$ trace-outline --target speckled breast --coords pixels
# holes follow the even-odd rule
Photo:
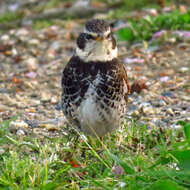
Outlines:
[[[81,130],[86,134],[102,136],[111,131],[117,128],[120,124],[123,116],[126,111],[127,87],[123,78],[123,65],[119,63],[117,59],[107,62],[91,62],[85,63],[77,57],[73,56],[70,61],[65,68],[63,72],[62,81],[62,106],[63,112],[66,117],[71,124],[75,127]]]

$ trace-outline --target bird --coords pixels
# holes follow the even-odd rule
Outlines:
[[[62,111],[71,126],[72,125],[77,131],[81,131],[86,135],[97,137],[101,137],[119,128],[123,121],[127,108],[128,94],[131,93],[126,70],[123,64],[118,60],[118,51],[116,41],[109,23],[101,19],[91,19],[85,23],[83,32],[80,33],[76,41],[76,48],[74,53],[66,65],[63,70],[61,83],[62,87],[61,104]]]

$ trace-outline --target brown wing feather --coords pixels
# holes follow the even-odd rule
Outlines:
[[[123,64],[120,64],[120,69],[122,77],[126,84],[128,91],[126,95],[125,96],[126,104],[128,101],[128,95],[129,95],[131,90],[128,79],[127,74],[127,72]]]

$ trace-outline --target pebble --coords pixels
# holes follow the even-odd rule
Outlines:
[[[50,94],[46,92],[42,92],[41,95],[41,101],[50,101],[51,99],[51,95]]]
[[[17,128],[15,129],[22,128],[28,128],[28,124],[24,121],[21,121],[17,120],[15,121],[11,121],[9,125],[10,128]]]
[[[72,39],[68,44],[64,38],[66,33],[60,28],[54,26],[45,30],[35,31],[25,28],[12,30],[6,34],[0,35],[0,39],[3,43],[11,45],[6,54],[0,54],[0,61],[1,59],[0,69],[6,72],[0,72],[1,78],[4,79],[8,76],[12,77],[12,74],[18,71],[18,75],[21,79],[21,83],[14,84],[15,89],[8,83],[0,83],[0,99],[2,100],[0,104],[0,122],[19,112],[19,108],[23,109],[26,117],[32,122],[19,119],[9,124],[11,129],[18,135],[24,135],[29,129],[35,133],[45,135],[50,135],[52,130],[54,134],[59,133],[60,126],[64,125],[65,120],[58,123],[47,124],[48,118],[64,118],[59,101],[58,96],[49,92],[52,90],[58,92],[60,86],[58,80],[61,74],[60,69],[63,67],[56,61],[60,56],[65,64],[72,54],[75,43],[72,36],[76,33],[71,31],[72,35],[68,33],[66,37],[68,40]],[[189,43],[183,44],[178,48],[168,45],[163,50],[163,46],[157,45],[146,49],[147,53],[143,50],[144,46],[139,43],[126,48],[126,44],[122,43],[121,44],[119,53],[125,58],[127,51],[126,67],[128,74],[130,84],[133,84],[134,80],[140,80],[144,75],[146,84],[149,88],[139,93],[135,93],[129,96],[127,117],[140,119],[147,126],[153,126],[177,127],[175,123],[179,120],[190,118],[190,103],[189,89],[182,88],[189,85],[189,81],[188,71],[190,71],[189,66],[190,60],[188,56],[189,48]],[[19,61],[14,64],[4,64],[13,61],[15,56],[21,57]],[[18,90],[19,97],[11,95],[12,90]],[[40,128],[40,121],[47,121],[43,128]],[[55,79],[53,84],[41,81],[47,81],[48,76],[50,81]],[[133,52],[137,53],[141,56],[133,55]],[[53,64],[44,65],[50,63],[49,59]],[[52,113],[52,109],[57,110]],[[145,62],[147,64],[138,64]],[[8,97],[4,98],[6,93]],[[135,62],[131,64],[128,63]],[[32,95],[34,93],[37,95]],[[183,104],[186,106],[181,106]]]
[[[8,107],[2,104],[0,104],[0,112],[4,112],[4,111],[8,110]]]
[[[56,51],[60,49],[61,45],[59,41],[55,41],[50,45],[50,49],[52,49]]]
[[[17,29],[16,36],[24,36],[29,35],[29,31],[27,29],[23,28],[22,28],[18,30]]]
[[[61,111],[61,104],[57,104],[55,107],[55,109],[59,111],[60,109]]]
[[[190,69],[187,67],[182,67],[178,70],[182,73],[184,73],[188,71]]]
[[[162,82],[166,82],[167,81],[171,78],[167,76],[163,76],[165,77],[160,77],[160,81]]]
[[[49,131],[57,131],[61,129],[57,126],[53,124],[45,123],[44,124],[40,124],[41,129],[42,128],[45,128]]]
[[[154,114],[155,113],[155,109],[152,107],[144,107],[140,110],[142,110],[144,114],[148,115],[149,114]]]
[[[41,42],[37,39],[31,39],[30,41],[29,39],[29,44],[32,45],[39,45],[40,43]]]
[[[156,106],[154,107],[159,107],[166,106],[167,105],[165,101],[163,100],[154,100],[153,102],[152,100],[152,105]]]
[[[56,104],[57,102],[57,98],[56,97],[52,97],[50,102],[53,104]]]
[[[133,104],[132,104],[128,106],[128,111],[132,111],[137,110],[137,106]]]
[[[162,121],[162,120],[155,118],[153,118],[152,121],[154,124],[155,125],[159,127],[165,126],[165,122]]]
[[[0,39],[3,41],[9,41],[10,39],[9,35],[5,34],[6,35],[2,35]]]
[[[12,55],[14,56],[18,55],[18,51],[14,48],[12,50]]]
[[[173,117],[174,113],[173,110],[170,108],[169,107],[166,111],[166,113],[172,115]]]
[[[20,136],[26,135],[25,134],[24,130],[20,129],[19,130],[18,129],[16,133],[19,137]]]
[[[176,129],[178,129],[182,128],[182,126],[177,124],[173,124],[169,127]]]
[[[168,92],[163,92],[161,95],[165,97],[170,97],[170,98],[174,97],[174,94],[170,91],[166,91]]]
[[[37,70],[39,66],[38,65],[38,60],[36,58],[32,57],[31,57],[26,60],[25,61],[26,66],[29,71],[36,71]]]
[[[49,49],[46,54],[47,58],[50,60],[54,59],[56,56],[56,51],[53,49]]]
[[[174,50],[173,52],[172,50],[168,52],[169,57],[170,56],[174,56],[175,55]]]

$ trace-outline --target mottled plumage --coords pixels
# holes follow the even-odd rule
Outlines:
[[[126,111],[127,96],[129,89],[126,72],[124,66],[120,63],[115,55],[116,47],[115,39],[111,35],[106,43],[108,43],[108,50],[105,51],[108,60],[102,59],[104,61],[101,61],[101,56],[96,56],[97,49],[94,48],[94,52],[88,51],[91,46],[87,46],[86,43],[93,44],[92,46],[96,47],[97,43],[103,48],[102,42],[94,42],[96,36],[91,33],[92,31],[98,34],[101,32],[104,34],[110,29],[107,23],[101,20],[92,20],[86,24],[86,30],[90,32],[90,33],[84,33],[78,37],[77,43],[79,50],[70,60],[64,69],[62,77],[62,109],[64,114],[70,123],[71,125],[87,134],[94,136],[102,136],[118,128]],[[88,35],[92,36],[86,38]],[[83,54],[87,52],[88,54]],[[94,60],[92,59],[94,55]]]

